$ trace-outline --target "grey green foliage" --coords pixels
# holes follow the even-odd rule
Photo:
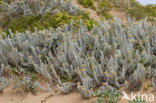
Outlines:
[[[34,33],[27,31],[24,33],[16,33],[16,37],[10,30],[11,37],[8,37],[4,34],[3,34],[5,38],[0,40],[0,64],[5,66],[16,67],[18,71],[20,69],[29,71],[33,71],[41,75],[47,79],[53,87],[56,82],[58,84],[62,92],[67,93],[77,87],[72,84],[78,82],[77,88],[80,93],[83,97],[88,98],[92,96],[93,92],[91,88],[95,88],[101,85],[105,82],[110,86],[118,88],[122,85],[127,81],[131,81],[125,84],[126,87],[132,90],[139,89],[141,86],[141,84],[144,80],[146,74],[145,69],[152,70],[156,68],[154,60],[156,57],[155,51],[156,49],[156,25],[150,25],[146,20],[137,22],[134,20],[129,19],[129,23],[126,27],[122,27],[121,22],[115,19],[113,22],[103,21],[102,22],[98,21],[98,25],[94,25],[93,29],[88,33],[86,26],[83,26],[81,20],[80,28],[78,33],[74,32],[72,24],[68,26],[68,25],[61,28],[53,29],[53,28],[40,31],[36,28]],[[67,75],[69,79],[74,78],[73,83],[66,83],[61,81],[61,75]],[[153,82],[155,81],[155,77],[153,74]]]
[[[0,6],[1,11],[3,11],[0,13],[3,13],[3,16],[12,17],[16,17],[22,15],[32,15],[39,14],[50,13],[54,13],[60,10],[64,10],[68,12],[70,14],[75,14],[78,9],[71,4],[70,1],[65,2],[64,0],[32,0],[34,1],[30,0],[17,0],[13,1],[10,3],[6,2],[8,1],[3,0],[2,4]]]

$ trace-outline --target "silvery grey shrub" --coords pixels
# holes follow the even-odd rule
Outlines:
[[[1,16],[14,17],[16,17],[20,15],[32,15],[37,14],[52,13],[52,14],[58,11],[63,10],[67,11],[70,14],[75,14],[78,10],[77,8],[73,6],[70,2],[70,0],[66,2],[63,0],[19,0],[11,1],[11,3],[8,3],[8,1],[3,0],[2,4],[0,6],[1,12],[2,10]]]
[[[36,28],[34,33],[27,31],[23,33],[16,33],[16,37],[10,30],[11,37],[8,37],[3,34],[5,38],[0,40],[0,60],[1,68],[4,66],[16,67],[17,69],[28,70],[32,70],[46,78],[51,83],[49,84],[53,86],[58,83],[60,90],[64,93],[68,93],[77,87],[72,85],[74,83],[78,83],[77,88],[80,93],[83,97],[88,98],[92,96],[92,89],[100,86],[106,82],[108,86],[119,88],[123,84],[128,88],[132,90],[139,89],[146,76],[146,71],[150,68],[156,69],[156,61],[155,63],[156,56],[155,52],[156,48],[156,23],[152,25],[148,23],[146,19],[143,21],[136,22],[135,20],[129,20],[128,26],[123,27],[120,21],[115,19],[112,21],[98,21],[97,20],[98,24],[93,26],[93,30],[89,31],[88,32],[86,26],[82,25],[82,21],[81,20],[79,32],[75,32],[70,25],[66,25],[62,27],[55,29],[52,28],[39,31]],[[70,82],[62,82],[62,75],[67,75],[68,79],[74,79]],[[155,87],[155,76],[151,74],[153,82],[153,87]]]

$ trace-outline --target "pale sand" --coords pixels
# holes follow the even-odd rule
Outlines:
[[[127,14],[124,12],[119,11],[113,8],[110,12],[110,16],[111,14],[112,16],[118,18],[116,19],[120,19],[123,24],[126,25],[128,21]]]
[[[90,8],[85,8],[76,1],[78,0],[71,0],[71,3],[76,7],[87,12],[88,12],[90,17],[96,20],[99,20],[103,18],[103,17],[98,15],[96,11]],[[127,14],[125,12],[121,12],[113,8],[113,9],[109,12],[111,16],[116,17],[116,18],[121,20],[121,21],[124,25],[127,24],[128,19],[127,18]],[[94,2],[95,7],[98,8],[97,3],[98,2]]]
[[[90,17],[96,20],[100,20],[102,17],[97,15],[97,12],[94,10],[90,8],[85,8],[76,1],[78,0],[71,0],[71,2],[73,5],[81,10],[83,10],[87,12],[88,12]],[[95,3],[95,8],[97,5],[95,1]]]
[[[0,94],[0,103],[95,103],[96,99],[96,98],[87,99],[83,99],[79,93],[75,91],[71,93],[67,94],[63,94],[59,92],[58,92],[53,95],[49,94],[51,93],[45,92],[39,92],[36,96],[31,94],[32,93],[25,94],[19,90],[14,91],[9,87],[10,88],[6,88],[2,94]]]
[[[96,103],[96,98],[94,97],[95,98],[86,99],[82,98],[80,94],[78,92],[74,91],[68,94],[63,94],[59,92],[57,92],[53,95],[49,94],[51,93],[45,92],[39,92],[36,96],[31,94],[31,93],[26,94],[20,90],[15,90],[13,91],[10,86],[8,89],[7,87],[1,95],[0,93],[0,103]],[[154,94],[156,96],[156,92],[152,89],[154,88],[149,88],[148,91],[144,91],[143,88],[139,91],[141,95],[142,94],[146,94],[148,95],[150,94]],[[128,103],[128,100],[122,99],[121,99],[122,97],[121,96],[118,102],[119,103]],[[131,93],[125,90],[125,91],[128,95],[129,96],[131,97]],[[154,102],[146,102],[149,103],[156,103],[156,97],[155,100]],[[138,94],[138,92],[133,93],[136,94]]]

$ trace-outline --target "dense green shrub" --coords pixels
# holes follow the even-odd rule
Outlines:
[[[95,10],[96,10],[96,7],[94,5],[94,0],[78,0],[78,3],[82,5],[82,6],[86,8],[89,7]]]
[[[79,26],[80,19],[84,20],[83,21],[83,24],[87,26],[88,30],[91,30],[92,27],[95,22],[92,18],[91,20],[87,13],[81,12],[80,12],[75,15],[70,15],[66,12],[64,11],[60,11],[55,14],[45,13],[47,14],[39,15],[22,16],[21,17],[15,18],[9,19],[11,18],[7,18],[0,20],[1,24],[0,24],[3,30],[4,31],[8,33],[9,28],[12,32],[16,32],[16,31],[20,32],[24,32],[26,30],[34,31],[35,26],[36,27],[40,30],[44,28],[48,28],[51,27],[56,28],[63,25],[68,24],[70,24],[71,19],[72,20],[74,21],[74,25],[78,30]]]

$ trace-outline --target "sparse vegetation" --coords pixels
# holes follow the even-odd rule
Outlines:
[[[111,17],[111,15],[109,13],[112,9],[113,8],[119,11],[120,13],[120,11],[124,11],[129,16],[132,18],[136,18],[136,20],[140,20],[145,18],[148,17],[149,17],[149,20],[152,21],[155,19],[152,17],[156,17],[156,6],[154,5],[150,5],[144,6],[139,3],[135,0],[96,0],[96,1],[98,5],[98,8],[97,6],[96,10],[99,15],[101,15],[107,19],[110,19]],[[81,0],[82,1],[86,3],[86,2],[90,2],[89,1]],[[94,4],[93,1],[90,3]],[[83,5],[85,4],[81,3],[79,3]]]

